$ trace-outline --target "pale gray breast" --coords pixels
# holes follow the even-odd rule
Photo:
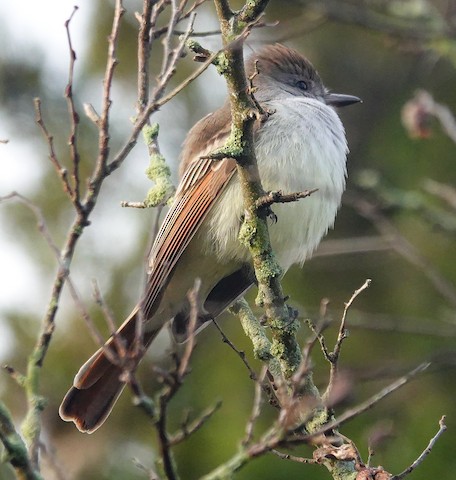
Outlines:
[[[274,112],[256,134],[256,152],[261,179],[265,190],[281,190],[288,193],[314,188],[319,190],[310,197],[291,204],[274,205],[273,209],[278,218],[278,223],[270,226],[271,241],[274,249],[283,268],[288,269],[293,263],[302,263],[315,249],[322,237],[333,224],[345,186],[347,145],[343,125],[333,109],[316,100],[299,97],[291,97],[278,103],[271,102],[268,106]],[[216,250],[221,261],[235,258],[242,261],[249,261],[249,255],[245,248],[240,245],[237,237],[243,208],[242,196],[238,179],[234,177],[223,194],[223,198],[210,214],[209,223],[208,248]]]

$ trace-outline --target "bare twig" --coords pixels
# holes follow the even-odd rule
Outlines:
[[[257,381],[257,375],[248,362],[244,351],[239,351],[236,347],[226,335],[218,324],[216,320],[212,322],[220,333],[222,337],[223,342],[225,343],[237,354],[244,364],[249,372],[251,380]]]
[[[374,395],[364,402],[346,411],[335,419],[327,423],[320,429],[312,434],[301,437],[297,436],[296,439],[290,439],[291,443],[299,443],[299,439],[303,440],[307,440],[339,427],[341,424],[345,423],[355,417],[368,410],[378,403],[382,399],[391,394],[406,384],[418,374],[424,372],[430,365],[429,361],[421,364],[417,367],[409,372]]]
[[[319,343],[325,359],[329,361],[330,353],[327,347],[323,332],[327,327],[329,323],[325,320],[320,321],[316,326],[310,319],[305,319],[305,324],[306,323],[313,334],[308,340],[305,345],[303,349],[303,354],[304,364],[308,365],[310,361],[310,355],[313,348],[317,340]]]
[[[246,430],[245,437],[242,442],[243,445],[248,445],[252,440],[253,436],[253,432],[255,424],[261,412],[262,390],[262,384],[265,378],[267,371],[267,367],[263,366],[262,370],[255,384],[255,391],[253,404],[252,411],[246,426]]]
[[[188,340],[183,353],[180,359],[175,352],[174,359],[176,363],[174,370],[167,372],[162,372],[162,376],[166,384],[158,396],[157,405],[157,412],[154,411],[155,425],[157,432],[161,456],[165,473],[168,480],[174,480],[178,478],[174,463],[171,447],[177,443],[194,431],[201,427],[204,423],[212,414],[218,406],[211,412],[207,412],[190,428],[191,432],[185,431],[170,437],[167,428],[167,415],[169,402],[175,395],[181,386],[184,378],[189,373],[189,362],[195,346],[194,336],[198,315],[198,306],[197,297],[200,284],[200,280],[196,280],[194,287],[188,294],[190,306],[190,314],[187,335]]]
[[[185,376],[188,372],[190,359],[195,346],[195,333],[198,317],[198,297],[201,286],[201,281],[198,277],[195,281],[193,288],[188,292],[187,296],[190,307],[190,312],[189,323],[187,329],[187,340],[183,354],[180,360],[178,369],[177,370],[178,381],[182,382]]]
[[[186,423],[182,426],[180,431],[172,435],[169,440],[171,447],[181,443],[185,440],[191,435],[199,430],[213,415],[217,411],[221,408],[223,402],[219,401],[215,403],[215,405],[211,407],[204,412],[195,420],[189,424]]]
[[[392,477],[391,480],[401,480],[415,470],[424,460],[431,452],[441,435],[445,432],[447,428],[445,422],[445,416],[442,416],[439,422],[439,429],[435,436],[431,440],[426,448],[421,454],[409,467],[399,474]]]
[[[278,457],[283,460],[288,460],[293,461],[298,463],[309,464],[313,464],[317,462],[313,459],[301,457],[298,457],[290,454],[286,454],[274,449],[271,449],[271,453],[272,453]]]
[[[36,219],[38,230],[45,240],[56,259],[61,269],[65,269],[61,257],[61,253],[52,237],[41,209],[26,197],[16,192],[12,192],[9,194],[0,198],[0,202],[4,201],[15,200],[23,204],[32,211]],[[100,347],[104,347],[105,343],[103,337],[95,324],[83,302],[71,277],[68,272],[66,279],[70,294],[80,314],[83,318],[87,326],[92,337]],[[116,358],[111,350],[106,346],[105,353],[111,362],[116,363]],[[27,377],[25,375],[22,380],[23,382],[22,386],[25,386]]]
[[[140,470],[147,475],[148,480],[161,480],[157,473],[151,468],[149,468],[143,465],[137,458],[133,458],[132,460],[135,466]]]
[[[77,145],[78,127],[80,119],[75,107],[73,93],[74,71],[74,67],[76,59],[76,53],[73,48],[69,27],[72,19],[79,7],[74,6],[73,11],[69,18],[65,23],[68,45],[70,56],[68,79],[67,85],[65,89],[65,97],[67,100],[68,110],[71,122],[71,129],[68,142],[70,149],[73,170],[72,173],[73,184],[72,195],[72,201],[77,211],[81,211],[80,194],[80,171],[79,173],[80,157]]]
[[[367,279],[361,287],[354,292],[349,301],[345,303],[344,309],[340,325],[337,340],[333,352],[329,353],[328,358],[330,362],[330,376],[328,386],[323,398],[326,399],[330,398],[335,383],[338,370],[338,363],[342,345],[344,340],[347,338],[348,334],[346,327],[346,319],[348,311],[357,296],[370,286],[371,280]]]
[[[41,105],[41,101],[38,97],[34,99],[35,115],[35,121],[40,128],[45,138],[48,145],[48,152],[49,158],[56,171],[60,178],[64,192],[68,195],[70,199],[73,197],[73,190],[69,182],[67,169],[63,167],[59,160],[55,151],[54,145],[54,141],[53,137],[49,132],[44,121],[42,114]]]

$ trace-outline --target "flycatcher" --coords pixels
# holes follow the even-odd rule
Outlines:
[[[244,211],[240,184],[236,171],[236,162],[232,159],[215,160],[204,157],[222,145],[229,135],[231,119],[229,105],[227,101],[224,106],[200,120],[190,131],[183,145],[181,157],[181,178],[173,203],[164,219],[150,254],[144,295],[140,303],[117,331],[127,351],[134,343],[137,319],[144,321],[144,345],[146,349],[164,325],[171,320],[177,336],[185,337],[190,311],[186,294],[193,287],[195,278],[201,279],[198,325],[218,316],[256,282],[248,250],[237,239]],[[255,128],[255,149],[262,185],[266,191],[295,192],[318,188],[313,195],[299,202],[273,205],[278,221],[269,226],[272,246],[278,261],[285,272],[294,264],[302,264],[312,253],[334,222],[345,186],[347,146],[344,128],[334,109],[361,101],[355,96],[330,93],[309,61],[296,51],[281,45],[264,47],[247,61],[247,72],[253,74],[256,60],[259,73],[253,78],[256,99],[270,114],[265,121],[257,121]],[[121,366],[111,363],[101,348],[80,369],[60,408],[60,416],[67,421],[73,421],[81,432],[92,433],[105,421],[124,386]],[[111,338],[105,346],[117,352],[116,342]]]

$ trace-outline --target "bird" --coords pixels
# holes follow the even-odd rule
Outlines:
[[[184,341],[189,321],[190,309],[187,293],[193,286],[196,278],[200,279],[197,328],[217,317],[256,283],[249,250],[237,240],[245,212],[235,159],[230,158],[214,159],[209,154],[222,146],[230,134],[231,117],[229,101],[218,109],[205,116],[192,127],[183,144],[180,161],[180,180],[172,203],[161,225],[149,255],[145,287],[142,299],[115,334],[127,351],[133,349],[137,320],[143,322],[143,345],[136,363],[166,323],[172,320],[172,328],[177,338]],[[293,264],[302,264],[314,251],[323,237],[333,225],[346,184],[348,147],[344,127],[335,109],[362,101],[358,97],[330,92],[309,60],[296,50],[281,44],[263,46],[246,61],[246,70],[253,82],[255,99],[268,114],[254,124],[254,145],[261,182],[265,191],[299,192],[314,188],[316,192],[304,200],[286,204],[276,204],[273,208],[276,221],[269,221],[270,241],[278,262],[285,273]],[[72,421],[81,432],[92,433],[104,423],[125,386],[121,366],[106,354],[107,348],[116,353],[118,344],[111,338],[79,370],[59,409],[61,419]]]

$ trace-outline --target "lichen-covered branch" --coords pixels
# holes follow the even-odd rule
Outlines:
[[[259,290],[257,299],[257,303],[264,308],[272,336],[271,354],[279,361],[283,373],[288,379],[299,366],[301,359],[301,351],[294,337],[299,324],[289,317],[280,281],[282,271],[276,260],[271,248],[267,224],[265,216],[258,215],[256,201],[264,195],[260,181],[256,163],[253,139],[253,125],[259,113],[248,91],[248,85],[244,68],[242,47],[248,25],[252,25],[266,6],[267,2],[248,2],[248,6],[236,13],[231,11],[228,2],[221,0],[214,0],[221,26],[222,37],[225,48],[223,55],[218,61],[219,71],[226,79],[230,95],[232,123],[230,137],[220,153],[236,159],[238,163],[238,173],[242,187],[245,211],[245,219],[240,232],[240,240],[247,246],[251,253]]]
[[[7,460],[15,470],[17,478],[20,480],[43,480],[40,474],[35,469],[30,460],[26,446],[21,437],[15,428],[10,414],[3,402],[0,402],[0,440],[3,444],[5,451],[3,461]]]

